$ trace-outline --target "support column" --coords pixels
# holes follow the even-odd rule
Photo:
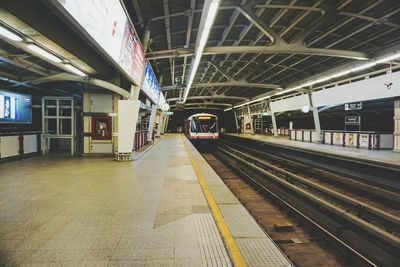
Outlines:
[[[393,135],[394,139],[394,146],[393,151],[396,152],[400,152],[400,97],[398,97],[395,99],[394,106],[394,131]]]
[[[165,122],[164,133],[167,132],[168,134],[168,129],[169,119],[169,115],[167,115],[165,120],[167,120]]]
[[[237,116],[236,112],[233,106],[232,105],[233,114],[234,112],[235,125],[236,129],[236,133],[239,134],[239,128]]]
[[[163,121],[165,114],[164,116],[164,112],[161,112],[159,116],[158,123],[157,131],[156,136],[156,137],[160,137],[162,132],[162,127]]]
[[[152,107],[152,111],[151,112],[149,124],[148,131],[147,141],[149,142],[153,141],[152,137],[153,133],[154,123],[157,110],[157,106],[155,103]]]
[[[254,131],[253,122],[250,110],[250,106],[248,105],[247,104],[248,112],[248,119],[249,117],[250,126],[251,134],[254,135]]]
[[[274,136],[278,136],[278,133],[276,120],[275,113],[271,113],[271,117],[273,128],[273,132]]]
[[[320,143],[322,142],[321,133],[320,121],[319,116],[318,107],[314,107],[313,101],[312,98],[312,94],[309,94],[310,103],[312,110],[313,114],[313,118],[315,127],[316,137],[316,143]]]

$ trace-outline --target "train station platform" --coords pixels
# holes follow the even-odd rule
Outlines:
[[[273,144],[298,149],[337,156],[365,161],[371,161],[377,163],[393,165],[400,166],[400,153],[397,153],[391,150],[370,150],[359,148],[344,147],[340,146],[297,141],[291,140],[286,136],[278,136],[278,137],[256,134],[255,135],[249,134],[235,134],[225,133],[228,135],[236,136],[249,139]]]
[[[184,136],[176,134],[164,136],[159,143],[139,159],[132,162],[114,162],[110,158],[70,157],[50,155],[3,163],[0,169],[0,266],[24,265],[29,266],[57,265],[70,266],[267,266],[291,266],[290,262],[234,196],[204,159]]]

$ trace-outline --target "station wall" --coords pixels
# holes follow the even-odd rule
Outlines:
[[[83,153],[86,155],[104,154],[109,155],[113,154],[118,144],[117,143],[118,116],[118,101],[121,97],[117,94],[109,94],[105,93],[103,94],[87,92],[83,94],[83,124],[84,138]]]

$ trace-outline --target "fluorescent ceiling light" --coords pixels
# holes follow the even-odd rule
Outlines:
[[[0,26],[0,35],[1,35],[13,41],[17,42],[21,42],[23,39],[19,36],[6,28],[5,28],[2,26]]]
[[[57,57],[49,52],[48,52],[42,48],[34,44],[30,44],[26,46],[33,51],[47,59],[48,59],[54,62],[55,63],[60,63],[62,62],[60,58]]]
[[[208,39],[208,37],[217,14],[220,3],[220,0],[208,0],[212,2],[210,2],[205,19],[204,26],[200,33],[199,31],[200,37],[199,42],[195,52],[194,60],[192,64],[190,72],[190,76],[184,93],[183,103],[185,103],[187,99],[190,90],[196,73],[198,68],[203,51]],[[205,4],[207,4],[207,0],[206,0]]]
[[[228,108],[224,110],[224,112],[234,109],[232,108]]]
[[[87,74],[82,71],[74,66],[70,64],[64,64],[65,68],[66,68],[71,72],[77,75],[82,76],[87,76]]]

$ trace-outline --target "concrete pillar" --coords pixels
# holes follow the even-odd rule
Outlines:
[[[169,119],[169,115],[167,115],[165,119],[164,133],[167,132],[168,134],[168,129]]]
[[[233,114],[234,112],[235,125],[236,129],[236,133],[239,134],[239,129],[238,120],[236,112],[232,106]]]
[[[313,117],[315,126],[316,136],[316,141],[317,143],[321,143],[322,141],[321,134],[321,130],[319,116],[318,108],[317,107],[313,107]]]
[[[318,107],[314,107],[313,101],[312,98],[312,94],[309,94],[310,103],[312,110],[313,114],[313,118],[315,127],[316,137],[316,143],[320,143],[322,142],[321,133],[320,121],[319,116]]]
[[[160,136],[162,132],[161,130],[164,116],[164,112],[161,112],[158,118],[158,125],[156,135],[156,137],[160,137]]]
[[[148,131],[147,141],[153,141],[152,138],[153,131],[154,127],[155,118],[157,110],[157,106],[155,103],[152,107],[152,111],[151,111],[149,124]]]
[[[394,134],[393,132],[394,138],[394,147],[393,151],[398,152],[400,152],[400,97],[398,97],[395,99],[394,106]]]
[[[275,113],[271,113],[271,117],[273,128],[273,132],[274,136],[278,136],[278,133],[276,120]]]
[[[254,131],[253,122],[250,110],[250,106],[248,104],[247,106],[248,110],[248,114],[250,125],[251,134],[253,135],[255,134]]]

